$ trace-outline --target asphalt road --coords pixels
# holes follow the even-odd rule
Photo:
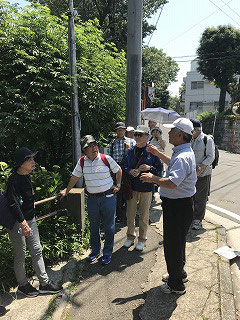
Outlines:
[[[240,215],[240,154],[236,154],[221,150],[220,151],[220,155],[219,164],[213,171],[211,185],[211,194],[209,198],[209,203],[228,210]],[[163,131],[163,135],[164,139],[168,142],[168,131],[170,131],[162,126],[160,127]],[[168,143],[167,142],[166,153],[171,157],[172,151],[172,145]]]

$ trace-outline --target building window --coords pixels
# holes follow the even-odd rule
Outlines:
[[[191,89],[203,89],[204,87],[204,81],[192,81],[191,84]]]
[[[199,109],[201,109],[202,111],[203,107],[203,103],[201,102],[190,102],[190,106],[189,111],[193,111]]]

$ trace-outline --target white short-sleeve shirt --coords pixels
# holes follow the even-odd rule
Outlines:
[[[110,169],[104,163],[101,158],[100,153],[98,153],[97,157],[92,161],[85,155],[83,170],[80,163],[80,159],[79,159],[75,168],[72,173],[73,176],[80,177],[84,176],[87,191],[90,193],[99,193],[104,192],[110,189],[113,185],[113,180],[111,176],[111,172],[115,173],[119,171],[120,167],[113,159],[111,156],[105,155],[110,167]]]

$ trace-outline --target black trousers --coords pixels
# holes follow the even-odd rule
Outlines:
[[[164,248],[164,253],[167,266],[167,270],[169,275],[168,285],[173,289],[178,290],[183,290],[185,287],[182,280],[184,274],[185,256],[186,239],[187,233],[192,222],[193,216],[193,206],[192,197],[187,198],[182,198],[176,199],[162,198],[163,220],[164,242],[163,240]]]

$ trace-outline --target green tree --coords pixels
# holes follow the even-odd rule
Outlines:
[[[0,66],[1,70],[0,87],[0,109],[1,115],[0,124],[1,128],[0,137],[1,159],[7,161],[10,154],[16,147],[26,145],[30,148],[39,150],[42,164],[47,167],[54,164],[65,165],[67,161],[71,161],[71,119],[67,24],[67,17],[60,19],[50,14],[49,8],[38,5],[27,6],[20,12],[5,2],[0,0],[1,13],[0,26]],[[99,30],[97,20],[77,24],[76,31],[77,58],[79,93],[79,105],[82,122],[82,135],[92,133],[97,139],[102,135],[107,135],[117,120],[124,116],[126,64],[124,52],[118,52],[113,44],[103,44],[102,31]]]
[[[74,5],[78,12],[80,19],[84,21],[97,18],[99,21],[99,25],[103,32],[105,41],[110,42],[114,42],[118,48],[126,50],[127,36],[127,0],[74,0]],[[147,18],[149,18],[159,9],[161,5],[166,4],[168,0],[143,0],[143,14],[144,18],[143,23],[143,35],[144,37],[155,29],[154,25],[149,25]],[[68,11],[68,1],[50,0],[29,0],[32,2],[38,2],[43,5],[47,5],[51,10],[52,14],[59,16]]]
[[[148,47],[143,49],[142,56],[142,81],[143,85],[150,86],[153,81],[156,92],[156,96],[153,102],[152,106],[162,106],[166,108],[169,108],[171,104],[170,97],[169,93],[167,89],[170,83],[176,80],[177,73],[179,69],[178,64],[174,60],[169,57],[160,49],[153,47]]]
[[[215,28],[208,28],[203,32],[197,52],[199,57],[199,64],[198,71],[203,74],[205,78],[214,83],[220,89],[219,106],[219,112],[223,111],[225,107],[225,98],[230,83],[236,83],[235,76],[240,73],[240,30],[234,28],[230,26],[219,26]]]

